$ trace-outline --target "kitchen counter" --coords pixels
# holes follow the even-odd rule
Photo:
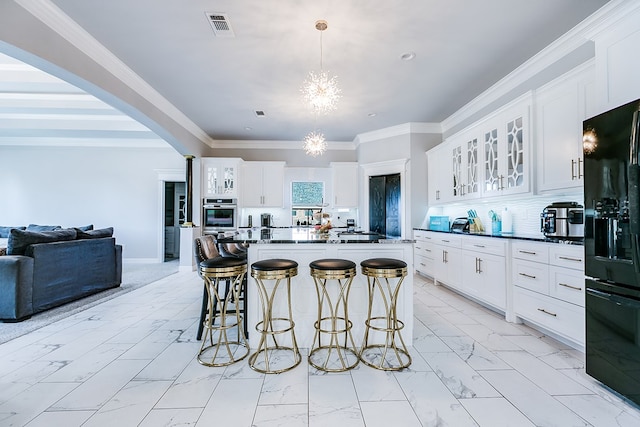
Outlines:
[[[427,231],[437,233],[454,234],[464,236],[475,236],[499,238],[505,239],[520,240],[563,244],[576,245],[584,245],[584,239],[567,239],[546,237],[538,234],[533,235],[506,233],[493,234],[489,232],[471,232],[457,233],[449,231],[441,231],[422,228],[414,228],[413,230]]]
[[[278,258],[290,259],[298,262],[298,275],[292,278],[291,298],[296,338],[301,348],[310,348],[315,330],[313,325],[317,318],[318,297],[313,279],[310,275],[309,263],[318,259],[335,258],[350,260],[357,265],[357,274],[353,281],[349,297],[349,317],[353,324],[352,333],[357,346],[361,344],[364,332],[364,321],[367,315],[368,299],[367,277],[362,274],[360,264],[363,260],[371,258],[392,258],[406,261],[408,273],[404,280],[398,297],[397,314],[405,326],[402,331],[403,339],[410,345],[413,333],[413,240],[390,238],[378,234],[358,233],[346,233],[345,229],[333,229],[327,234],[317,234],[314,229],[306,227],[270,228],[242,229],[230,236],[218,240],[222,242],[231,242],[247,244],[249,275],[247,294],[247,316],[250,347],[256,348],[260,338],[253,327],[261,318],[259,295],[255,287],[255,281],[250,276],[251,264],[257,261]],[[274,301],[274,315],[285,308],[282,301]],[[384,341],[384,334],[376,332],[375,339]],[[284,336],[281,345],[290,345]]]
[[[344,229],[332,229],[327,233],[318,233],[314,228],[306,227],[295,227],[291,228],[262,228],[240,229],[232,235],[219,238],[220,241],[227,242],[248,244],[257,243],[297,244],[304,243],[341,243],[345,244],[354,243],[382,243],[386,244],[409,243],[413,243],[413,240],[409,240],[385,236],[377,233],[357,232],[348,232]]]

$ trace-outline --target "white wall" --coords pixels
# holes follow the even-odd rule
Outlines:
[[[124,246],[123,258],[128,262],[143,262],[160,261],[162,257],[162,240],[158,238],[162,224],[162,194],[158,176],[162,173],[173,172],[185,177],[185,159],[172,148],[111,148],[19,146],[0,146],[0,225],[26,225],[30,223],[58,225],[68,227],[92,224],[97,228],[113,226],[117,242]]]

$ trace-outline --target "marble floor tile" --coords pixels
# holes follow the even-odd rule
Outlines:
[[[202,282],[195,272],[180,272],[0,345],[0,426],[208,426],[212,425],[247,426],[354,426],[361,427],[392,426],[476,426],[487,427],[514,426],[640,426],[640,409],[584,373],[584,354],[524,324],[506,323],[502,316],[420,276],[415,276],[414,299],[414,334],[409,351],[413,361],[406,370],[384,372],[360,364],[347,372],[327,373],[309,367],[306,348],[300,366],[281,374],[262,374],[251,369],[246,359],[226,367],[212,368],[200,365],[195,358],[201,343],[195,340],[202,294]]]
[[[534,384],[516,370],[497,370],[495,371],[484,371],[480,372],[487,381],[537,426],[546,427],[588,426],[588,423],[553,397]]]
[[[497,398],[486,398],[460,399],[461,403],[477,423],[481,427],[534,427],[535,425],[505,398],[499,397]]]
[[[96,427],[120,425],[121,426],[138,426],[142,421],[153,408],[155,404],[166,391],[171,384],[171,381],[132,381],[128,383],[93,415],[87,420],[83,427]]]
[[[391,426],[414,427],[421,427],[422,425],[411,405],[405,400],[398,401],[366,402],[361,402],[361,408],[366,427],[387,427]]]
[[[339,425],[342,427],[363,427],[365,426],[352,378],[350,374],[342,375],[331,375],[311,375],[309,378],[309,427],[319,427],[335,425]]]
[[[397,375],[398,380],[409,402],[421,423],[428,426],[454,426],[458,427],[477,426],[475,422],[460,403],[433,372],[417,372],[412,374],[402,375]]]
[[[261,390],[263,383],[263,378],[255,379],[232,379],[234,380],[223,379],[219,382],[196,425],[198,427],[208,427],[214,425],[247,426],[251,426],[253,421]]]
[[[94,411],[48,411],[43,412],[26,425],[28,427],[51,427],[55,426],[74,427],[81,427],[87,420],[90,417],[94,414]]]
[[[432,353],[424,354],[425,359],[442,382],[457,399],[464,399],[480,397],[502,397],[487,381],[465,362],[454,352],[446,353]]]
[[[252,425],[252,427],[305,427],[309,425],[308,408],[308,404],[289,404],[285,405],[258,405]]]
[[[184,427],[195,426],[202,412],[202,408],[171,408],[167,409],[152,409],[137,427]]]
[[[524,351],[501,351],[496,354],[512,367],[550,395],[588,394],[589,390],[583,386],[567,377],[562,375],[558,375],[557,370],[535,357]]]

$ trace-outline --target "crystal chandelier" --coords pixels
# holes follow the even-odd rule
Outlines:
[[[341,91],[337,84],[337,76],[329,77],[329,74],[323,70],[322,55],[322,32],[327,29],[328,25],[326,21],[322,20],[318,20],[315,24],[315,28],[320,31],[320,73],[309,72],[308,78],[305,81],[301,90],[304,98],[309,104],[314,112],[325,114],[336,109],[338,100],[339,100]]]
[[[316,131],[311,131],[304,139],[304,149],[306,154],[315,157],[319,155],[323,154],[327,147],[327,143],[326,142],[323,134]]]

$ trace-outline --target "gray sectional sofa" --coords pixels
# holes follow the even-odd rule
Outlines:
[[[50,231],[35,231],[12,228],[8,234],[7,255],[0,256],[0,321],[20,321],[28,318],[33,314],[40,312],[106,289],[120,286],[122,279],[122,246],[116,244],[112,229],[91,230],[81,229],[58,229]]]

